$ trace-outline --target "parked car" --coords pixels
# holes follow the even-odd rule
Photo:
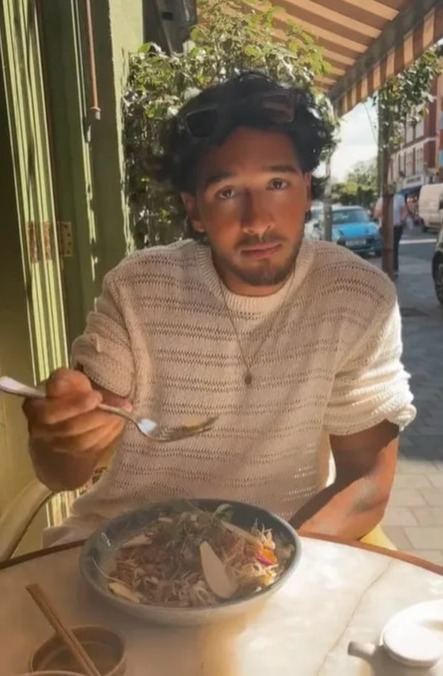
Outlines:
[[[382,238],[377,224],[372,220],[364,208],[356,205],[349,206],[333,205],[332,210],[332,240],[338,244],[347,248],[361,255],[368,255],[381,256],[382,252]]]
[[[378,225],[373,221],[369,212],[362,207],[355,205],[350,206],[332,205],[332,241],[361,255],[371,255],[380,256],[382,252],[382,239]],[[315,201],[312,206],[306,223],[305,236],[312,240],[325,239],[324,224],[324,204]]]
[[[443,183],[437,183],[423,186],[420,191],[418,205],[419,216],[422,220],[422,229],[424,233],[430,230],[440,230],[443,223]]]
[[[432,265],[432,274],[434,282],[436,294],[439,301],[443,306],[443,229],[441,229],[439,235],[437,242],[436,248],[433,256]]]

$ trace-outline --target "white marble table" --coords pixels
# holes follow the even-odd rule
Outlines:
[[[347,676],[373,674],[377,676],[442,675],[442,663],[432,670],[411,670],[396,664],[380,650],[370,662],[346,654],[350,640],[377,643],[382,627],[393,614],[411,604],[443,597],[443,569],[430,565],[431,570],[364,548],[358,548],[323,540],[303,539],[303,554],[301,564],[287,584],[258,615],[246,617],[232,624],[185,630],[153,627],[119,614],[89,593],[78,573],[79,547],[64,549],[15,563],[0,570],[0,629],[1,643],[0,676],[14,676],[25,672],[30,652],[52,633],[24,589],[27,583],[38,582],[43,586],[67,620],[74,625],[99,623],[119,631],[126,637],[129,659],[128,676]]]

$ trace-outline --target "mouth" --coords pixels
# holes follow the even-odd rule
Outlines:
[[[257,244],[250,247],[242,248],[241,251],[241,255],[251,259],[263,259],[271,257],[275,253],[282,247],[281,243],[269,243],[265,244]]]

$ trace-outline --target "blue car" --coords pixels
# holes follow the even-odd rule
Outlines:
[[[368,255],[381,256],[382,252],[382,238],[377,224],[370,219],[364,208],[357,206],[342,206],[334,205],[332,208],[332,238],[334,242],[351,250],[360,255]]]

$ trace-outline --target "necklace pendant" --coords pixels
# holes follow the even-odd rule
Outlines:
[[[252,383],[252,376],[250,372],[248,371],[245,376],[244,381],[247,386],[250,386]]]

